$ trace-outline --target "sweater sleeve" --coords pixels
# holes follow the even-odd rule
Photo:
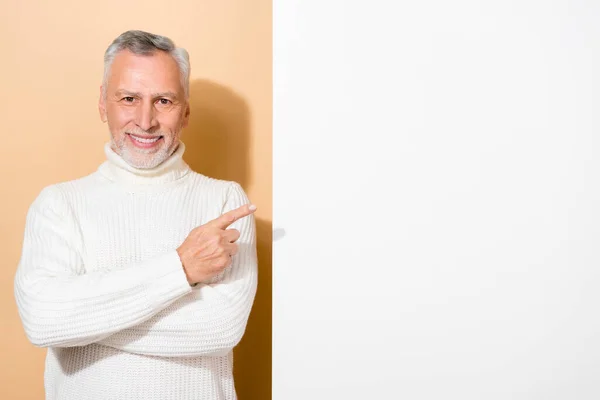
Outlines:
[[[230,227],[238,229],[241,234],[238,240],[239,252],[232,258],[232,263],[215,282],[207,284],[199,284],[193,288],[192,293],[177,301],[145,322],[121,331],[98,342],[105,345],[133,353],[158,356],[183,357],[225,354],[238,344],[244,333],[253,302],[257,286],[257,266],[255,220],[252,215],[234,222]],[[230,190],[223,212],[236,208],[249,203],[247,196],[238,184],[234,183]]]
[[[115,271],[101,271],[86,273],[82,260],[82,241],[75,218],[64,198],[60,189],[55,186],[49,186],[43,190],[31,205],[27,214],[22,253],[14,281],[14,289],[17,306],[27,337],[34,345],[42,347],[61,347],[80,346],[95,342],[116,332],[143,322],[192,290],[188,283],[176,250]]]

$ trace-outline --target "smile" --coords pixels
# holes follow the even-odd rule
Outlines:
[[[132,134],[128,134],[132,139],[140,143],[147,144],[155,143],[156,142],[162,138],[162,136],[159,136],[151,138],[147,138],[136,136]]]

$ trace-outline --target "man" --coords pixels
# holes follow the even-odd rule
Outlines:
[[[45,187],[30,207],[27,217],[22,256],[15,276],[15,296],[27,337],[34,345],[48,348],[45,373],[46,400],[168,399],[236,399],[232,371],[232,351],[243,335],[256,291],[257,271],[254,209],[239,184],[210,178],[192,171],[182,158],[186,146],[180,140],[181,130],[187,125],[190,112],[188,99],[190,67],[187,52],[165,37],[139,31],[127,31],[114,40],[105,53],[105,71],[100,93],[99,110],[102,121],[107,122],[112,140],[105,145],[106,161],[93,173],[83,178]]]

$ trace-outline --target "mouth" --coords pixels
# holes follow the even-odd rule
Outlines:
[[[132,140],[141,144],[149,145],[155,143],[162,138],[164,137],[162,136],[156,136],[136,135],[128,133],[127,134]]]

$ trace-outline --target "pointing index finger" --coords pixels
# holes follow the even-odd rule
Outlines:
[[[227,212],[223,214],[219,217],[207,223],[221,229],[225,229],[234,222],[238,220],[254,213],[257,207],[251,204],[248,204]]]

